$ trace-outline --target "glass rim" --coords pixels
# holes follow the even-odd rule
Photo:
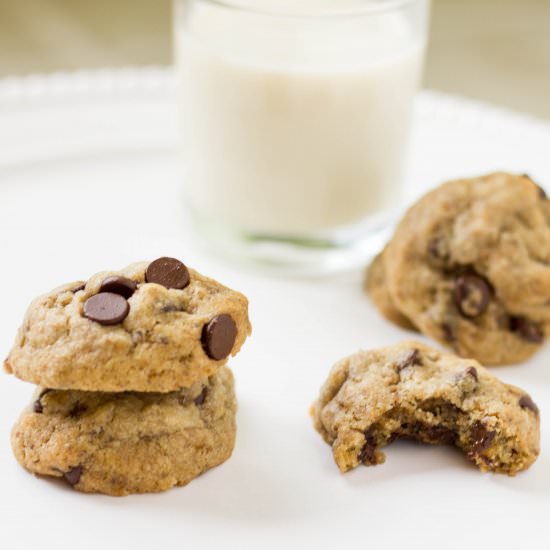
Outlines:
[[[289,12],[284,9],[272,8],[264,8],[240,4],[238,0],[195,0],[201,2],[237,12],[248,13],[263,16],[309,19],[326,18],[346,18],[351,17],[377,15],[397,10],[413,4],[427,4],[431,0],[385,0],[381,2],[366,4],[357,8],[341,9],[336,8],[332,10],[322,13],[313,13],[306,10],[303,12]]]

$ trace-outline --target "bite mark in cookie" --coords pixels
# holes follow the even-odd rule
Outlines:
[[[538,457],[540,439],[538,409],[527,394],[518,388],[504,384],[478,363],[441,352],[416,342],[405,343],[367,352],[360,352],[342,361],[335,366],[312,409],[315,426],[327,443],[331,444],[336,463],[343,473],[361,464],[371,465],[383,463],[385,458],[381,449],[396,439],[405,438],[431,444],[454,444],[482,470],[513,475],[529,467]]]

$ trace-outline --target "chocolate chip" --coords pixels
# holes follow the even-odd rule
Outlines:
[[[439,258],[440,257],[439,244],[440,243],[439,239],[434,238],[429,241],[428,246],[428,251],[429,255],[435,258]]]
[[[99,293],[112,293],[120,295],[127,299],[133,295],[137,288],[137,283],[134,281],[128,278],[120,276],[109,276],[101,284],[99,291]]]
[[[480,454],[488,448],[489,448],[495,436],[495,431],[488,431],[485,425],[482,422],[478,421],[470,428],[470,454]]]
[[[441,326],[442,332],[443,330],[443,335],[444,339],[448,342],[453,342],[455,339],[454,329],[452,325],[448,323],[443,323]]]
[[[74,418],[76,418],[80,416],[85,412],[86,412],[88,408],[86,405],[82,404],[78,401],[73,407],[69,413],[69,417]]]
[[[402,425],[397,433],[400,438],[423,442],[428,442],[432,444],[450,444],[455,442],[457,436],[456,432],[451,429],[441,425],[431,425],[420,422],[413,423],[405,423]]]
[[[190,276],[187,268],[183,263],[176,259],[167,257],[162,257],[149,264],[145,273],[145,279],[147,283],[156,283],[170,289],[183,289],[190,284]]]
[[[509,321],[509,327],[512,332],[516,332],[520,337],[529,342],[539,344],[544,341],[544,335],[540,328],[533,322],[523,317],[511,317]]]
[[[199,406],[203,404],[207,396],[208,390],[207,386],[206,388],[205,386],[202,391],[194,400],[195,405]]]
[[[491,294],[491,288],[488,282],[483,278],[477,275],[471,274],[467,274],[461,276],[456,279],[454,289],[454,300],[456,305],[463,316],[469,318],[473,318],[479,316],[487,309]]]
[[[438,425],[434,426],[424,425],[419,431],[423,431],[428,440],[433,443],[444,444],[451,444],[455,442],[457,436],[456,432],[447,427]]]
[[[212,319],[203,327],[201,339],[202,345],[205,352],[211,359],[218,360],[226,358],[230,353],[236,340],[237,332],[237,328],[235,323],[231,316],[227,314],[222,314],[216,316]]]
[[[75,294],[80,291],[84,290],[86,286],[86,283],[83,283],[71,289],[71,292]]]
[[[91,296],[84,304],[84,315],[85,317],[102,325],[114,325],[120,323],[125,319],[129,312],[129,304],[125,298],[117,294],[106,292]]]
[[[33,410],[35,413],[42,414],[43,412],[43,405],[41,401],[42,397],[53,390],[49,389],[45,389],[43,390],[42,390],[37,399],[34,401],[33,406]]]
[[[446,248],[446,242],[443,238],[435,237],[430,240],[428,244],[428,254],[431,260],[433,260],[436,264],[440,265],[450,258],[448,252]]]
[[[525,394],[519,400],[519,406],[522,408],[531,410],[531,411],[537,415],[539,414],[539,410],[537,406],[529,395]]]
[[[362,463],[369,464],[376,464],[376,457],[375,452],[376,446],[376,442],[372,434],[368,430],[365,434],[365,443],[362,448],[358,456],[358,460]]]
[[[478,457],[491,469],[493,469],[494,465],[493,461],[488,458],[488,457],[481,455]]]
[[[400,372],[406,368],[412,366],[417,366],[422,364],[419,349],[414,349],[407,354],[403,359],[401,359],[397,365],[397,372]]]
[[[64,473],[64,477],[67,482],[72,486],[76,485],[80,480],[81,476],[83,472],[83,469],[81,465],[80,465],[70,469],[70,470]]]
[[[472,366],[470,367],[468,367],[465,372],[466,374],[471,376],[475,379],[476,383],[479,379],[478,378],[478,373],[476,368]]]

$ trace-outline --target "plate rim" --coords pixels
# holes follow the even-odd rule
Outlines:
[[[0,152],[0,170],[18,167],[25,164],[92,154],[114,153],[139,149],[175,150],[177,146],[177,134],[174,114],[176,91],[176,72],[173,66],[154,66],[88,69],[69,72],[41,73],[0,78],[0,120],[5,119],[5,133],[0,132],[0,139],[7,147]],[[542,149],[545,143],[550,143],[550,121],[479,100],[430,89],[422,89],[417,96],[414,113],[417,132],[436,124],[458,131],[482,133],[487,140],[505,135],[519,145],[526,143],[535,144],[537,149]],[[66,112],[73,116],[79,106],[91,103],[113,110],[129,99],[135,102],[146,101],[161,108],[153,118],[149,113],[147,132],[142,132],[143,117],[126,118],[113,134],[99,124],[94,127],[87,118],[83,123],[87,131],[75,137],[72,118],[60,116]],[[36,117],[24,121],[34,130],[30,134],[18,132],[13,123],[17,117],[35,113]],[[60,121],[65,130],[63,135],[52,132],[53,120]]]
[[[80,98],[84,96],[97,95],[101,96],[132,92],[138,92],[147,94],[163,92],[168,93],[175,91],[176,80],[174,66],[149,65],[145,66],[106,67],[94,69],[82,69],[74,71],[59,71],[48,73],[32,73],[27,75],[0,77],[0,108],[20,103],[34,103],[57,98]],[[550,120],[483,100],[429,88],[422,88],[419,93],[420,103],[435,102],[441,103],[446,107],[464,108],[495,117],[504,117],[539,127],[550,132]]]

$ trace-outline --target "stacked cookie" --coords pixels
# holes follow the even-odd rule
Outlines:
[[[474,358],[487,365],[511,364],[525,360],[542,346],[550,328],[550,203],[542,189],[527,176],[496,173],[484,177],[447,182],[426,195],[408,210],[383,253],[372,264],[367,275],[367,289],[374,302],[385,317],[402,327],[417,330],[452,348],[460,355]]]
[[[12,431],[12,446],[18,462],[33,473],[63,478],[78,490],[116,495],[158,491],[185,484],[201,473],[225,461],[231,454],[234,445],[236,404],[232,372],[226,367],[227,357],[237,354],[250,332],[247,298],[192,270],[174,258],[160,258],[150,263],[137,263],[119,272],[99,273],[85,282],[67,284],[35,300],[29,308],[12,349],[4,365],[6,371],[40,386],[32,404],[24,412]]]

